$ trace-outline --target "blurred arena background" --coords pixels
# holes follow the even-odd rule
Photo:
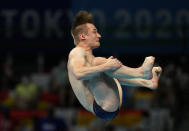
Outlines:
[[[189,89],[189,72],[188,68],[189,42],[189,2],[185,0],[164,0],[154,1],[146,0],[140,1],[135,0],[129,1],[125,0],[112,0],[104,1],[100,0],[90,1],[86,0],[38,1],[1,1],[0,8],[0,131],[57,131],[55,130],[70,131],[187,131],[189,127],[189,105],[188,101]],[[126,92],[121,110],[116,118],[104,127],[104,123],[83,109],[75,97],[72,91],[68,80],[66,64],[69,51],[74,47],[70,32],[73,16],[80,10],[86,10],[90,12],[94,15],[95,23],[101,35],[101,47],[95,50],[95,55],[108,57],[112,55],[121,60],[123,64],[132,67],[137,67],[141,65],[145,57],[151,55],[156,56],[156,65],[162,66],[163,70],[158,89],[153,91],[145,88],[122,87]]]

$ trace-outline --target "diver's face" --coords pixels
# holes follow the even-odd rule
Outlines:
[[[86,43],[92,48],[96,48],[100,46],[100,41],[99,41],[101,37],[101,36],[98,32],[96,28],[93,24],[87,23],[86,25],[88,29],[86,36]]]

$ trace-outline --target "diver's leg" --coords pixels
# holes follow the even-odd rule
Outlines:
[[[158,86],[158,82],[160,77],[161,71],[162,73],[162,68],[160,67],[153,67],[152,71],[152,75],[153,73],[152,79],[148,80],[139,78],[133,79],[118,79],[121,85],[125,85],[133,87],[146,87],[152,89],[156,89]]]

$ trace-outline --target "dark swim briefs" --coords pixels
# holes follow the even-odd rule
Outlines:
[[[118,113],[119,112],[119,108],[114,112],[108,112],[104,110],[97,104],[95,100],[94,99],[93,108],[94,112],[96,116],[104,120],[112,120],[114,117],[115,119],[115,117]]]

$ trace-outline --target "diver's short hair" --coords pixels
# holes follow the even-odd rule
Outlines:
[[[74,43],[76,46],[79,41],[79,34],[88,31],[85,29],[87,29],[85,24],[89,23],[93,24],[93,18],[92,14],[87,12],[88,11],[79,11],[76,15],[74,21],[73,20],[72,26],[71,33],[74,40]]]

